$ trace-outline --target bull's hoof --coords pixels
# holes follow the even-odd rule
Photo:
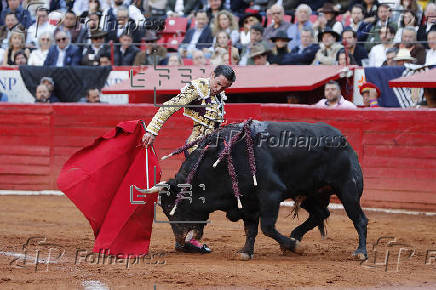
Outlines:
[[[289,249],[282,246],[280,246],[280,247],[282,251],[283,255],[288,255],[290,252],[295,253],[300,255],[304,253],[305,249],[305,246],[299,241],[292,238],[290,239],[294,241],[295,241],[295,245],[293,249]]]
[[[356,252],[358,251],[354,252],[352,256],[353,256],[353,258],[360,261],[364,261],[368,259],[367,254],[362,252]]]
[[[300,254],[300,255],[304,253],[305,249],[305,247],[300,241],[296,240],[294,250],[295,253]]]
[[[252,259],[255,257],[253,256],[255,255],[251,254],[240,252],[241,253],[237,253],[237,255],[239,259],[239,260],[243,261],[247,261]]]

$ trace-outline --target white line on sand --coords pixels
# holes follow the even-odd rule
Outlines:
[[[83,286],[85,290],[108,290],[109,288],[103,283],[97,280],[91,280],[87,281],[83,281],[82,283],[82,287]]]
[[[400,209],[395,209],[375,208],[363,208],[365,211],[369,211],[385,213],[396,214],[420,215],[432,216],[436,216],[436,212],[427,212],[415,211],[411,211]],[[343,204],[331,203],[329,206],[330,209],[343,209]],[[290,207],[294,206],[294,202],[292,201],[285,201],[287,202],[282,202],[281,205],[284,206]]]
[[[36,257],[28,255],[22,254],[23,253],[8,252],[0,251],[0,255],[15,257],[21,259],[26,259],[26,263],[35,264]],[[38,263],[40,264],[53,263],[58,263],[55,261],[49,261],[49,262],[44,259],[38,259]]]
[[[29,191],[19,190],[0,190],[0,196],[3,195],[50,195],[63,196],[64,194],[63,192],[56,190]],[[386,213],[397,214],[422,215],[431,216],[436,216],[436,212],[429,212],[413,211],[398,209],[371,208],[364,208],[365,211],[369,211]],[[342,204],[331,203],[329,206],[330,209],[343,209]],[[287,201],[280,204],[284,206],[290,207],[294,205],[294,201]]]

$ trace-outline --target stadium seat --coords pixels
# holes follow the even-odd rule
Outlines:
[[[172,18],[167,18],[165,22],[165,29],[159,33],[163,34],[178,36],[182,36],[186,33],[187,19],[182,17],[176,17]]]
[[[314,14],[313,13],[310,17],[310,21],[312,24],[315,23],[318,17],[318,15]]]
[[[178,36],[174,36],[172,37],[168,37],[166,40],[167,45],[166,46],[167,49],[171,48],[177,50],[178,50],[179,46],[182,42],[184,38],[185,37]]]
[[[192,65],[193,63],[192,59],[190,59],[184,58],[183,61],[183,65]]]

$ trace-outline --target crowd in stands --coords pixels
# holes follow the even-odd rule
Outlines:
[[[400,0],[317,0],[311,1],[277,0],[70,0],[0,0],[0,63],[6,65],[66,66],[73,65],[150,65],[156,62],[161,65],[203,65],[207,64],[270,65],[353,65],[368,66],[401,65],[405,63],[436,65],[436,5],[434,1]],[[178,30],[167,29],[175,23],[180,24]],[[41,96],[47,95],[41,89]]]

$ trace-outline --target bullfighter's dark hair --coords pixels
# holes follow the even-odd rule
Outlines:
[[[217,77],[221,75],[225,77],[229,82],[235,82],[236,78],[235,72],[233,70],[230,66],[226,65],[220,65],[216,66],[214,71],[215,77]]]

